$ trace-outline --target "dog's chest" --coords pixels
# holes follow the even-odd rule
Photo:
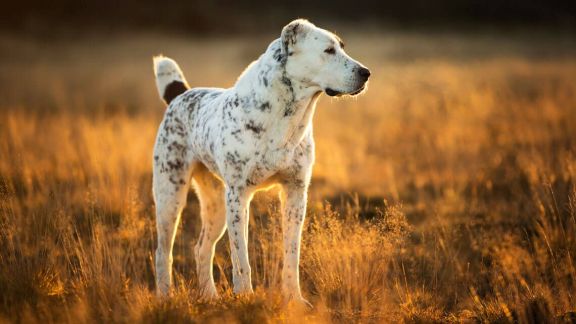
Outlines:
[[[295,145],[286,142],[285,138],[275,132],[256,119],[247,119],[237,118],[230,120],[222,126],[216,125],[205,129],[209,132],[205,136],[202,132],[197,132],[195,137],[196,141],[194,147],[195,157],[212,171],[228,181],[244,183],[248,186],[260,184],[278,172],[287,168],[291,165],[294,155]]]
[[[249,159],[242,173],[246,179],[246,183],[249,185],[257,185],[262,183],[277,173],[290,167],[294,162],[294,158],[295,148],[291,146],[284,146],[270,145],[271,143],[268,145],[254,146],[254,149],[249,152],[247,156]]]

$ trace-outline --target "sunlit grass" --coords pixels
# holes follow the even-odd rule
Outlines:
[[[310,311],[284,304],[279,295],[282,259],[279,208],[272,194],[258,194],[253,205],[249,246],[256,295],[235,297],[231,292],[231,267],[226,237],[218,245],[214,274],[223,300],[207,303],[198,299],[193,252],[199,226],[197,200],[190,194],[174,248],[175,290],[173,297],[160,301],[154,294],[153,252],[155,247],[154,208],[151,195],[151,151],[163,108],[154,90],[150,57],[161,51],[178,59],[192,85],[229,86],[250,58],[254,58],[269,39],[186,40],[143,36],[100,43],[92,39],[77,43],[63,42],[49,45],[2,36],[2,44],[13,49],[0,66],[0,268],[0,320],[31,322],[274,322],[281,321],[340,322],[527,321],[574,320],[576,281],[574,258],[576,249],[576,63],[570,43],[547,39],[545,49],[530,39],[388,34],[351,35],[347,42],[350,53],[371,68],[374,77],[366,95],[352,100],[321,99],[314,127],[317,154],[304,237],[301,266],[303,294],[316,306]]]

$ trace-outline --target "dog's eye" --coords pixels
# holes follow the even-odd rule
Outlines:
[[[324,51],[325,53],[330,54],[335,54],[335,49],[334,47],[330,47],[325,50]]]

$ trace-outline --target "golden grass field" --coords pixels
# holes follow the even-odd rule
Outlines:
[[[278,206],[274,194],[258,194],[253,202],[249,248],[256,294],[245,298],[231,295],[231,269],[226,235],[218,245],[215,267],[216,282],[224,297],[214,303],[198,302],[193,249],[199,231],[198,202],[190,193],[175,244],[175,294],[168,301],[157,300],[154,293],[155,220],[151,188],[151,158],[155,134],[165,108],[155,91],[151,57],[161,52],[178,60],[192,86],[230,86],[248,62],[257,57],[274,37],[196,38],[149,34],[108,37],[93,35],[66,40],[0,36],[0,322],[60,322],[83,323],[122,322],[342,322],[522,322],[576,322],[576,41],[568,36],[539,33],[425,33],[369,31],[343,34],[349,53],[370,67],[374,75],[366,95],[350,99],[321,98],[314,122],[318,158],[310,191],[301,263],[303,293],[315,307],[308,311],[285,306],[278,293],[282,260]]]

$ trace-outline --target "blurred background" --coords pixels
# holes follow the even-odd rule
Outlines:
[[[575,322],[576,256],[576,1],[511,0],[295,1],[287,2],[257,1],[47,1],[31,0],[3,3],[0,18],[0,289],[0,322],[203,322],[218,321],[241,322],[291,320],[319,322]],[[155,90],[151,56],[163,53],[179,62],[191,86],[230,87],[250,61],[256,59],[289,21],[300,16],[338,34],[346,41],[346,51],[373,71],[368,91],[360,97],[337,99],[321,96],[314,121],[317,159],[312,180],[302,254],[302,288],[316,309],[307,313],[287,312],[277,295],[282,258],[279,206],[273,194],[257,194],[252,207],[250,253],[256,297],[231,298],[231,267],[226,236],[217,247],[215,274],[225,302],[213,304],[199,302],[192,249],[199,232],[198,201],[190,194],[175,243],[174,262],[176,290],[174,298],[164,302],[154,298],[155,219],[151,188],[151,161],[154,139],[166,107]]]
[[[323,99],[316,119],[320,156],[316,173],[318,199],[331,192],[355,190],[400,198],[405,174],[398,170],[417,163],[428,163],[435,173],[440,165],[453,172],[455,166],[446,166],[447,155],[441,155],[441,161],[416,159],[410,156],[420,149],[435,149],[437,145],[462,145],[467,127],[486,127],[481,120],[512,111],[503,107],[510,104],[534,106],[535,113],[542,113],[542,106],[533,100],[542,97],[551,100],[563,100],[573,80],[568,76],[572,71],[576,49],[576,3],[568,1],[457,1],[453,0],[429,1],[411,0],[395,2],[373,1],[352,4],[341,1],[319,2],[221,1],[173,1],[165,3],[129,1],[107,1],[9,2],[0,15],[0,109],[5,112],[29,112],[43,116],[77,115],[103,118],[123,115],[147,117],[153,124],[159,122],[164,110],[155,90],[150,57],[161,53],[178,60],[192,86],[230,87],[249,62],[257,58],[272,40],[278,37],[282,27],[294,18],[305,17],[322,27],[340,34],[348,44],[347,52],[375,71],[370,90],[365,96],[351,100]],[[396,138],[419,123],[426,123],[413,136],[418,139]],[[486,145],[497,139],[495,133],[486,133]],[[463,132],[455,134],[448,133],[451,122]],[[400,163],[390,156],[396,152],[408,161]],[[438,122],[437,133],[423,132],[433,127],[434,120]],[[351,134],[358,126],[368,133]],[[471,170],[476,162],[471,162],[460,167]],[[414,151],[404,152],[411,145],[416,145]],[[553,91],[550,95],[537,95],[543,91]],[[357,172],[359,168],[375,171]],[[454,120],[453,113],[463,115]],[[478,132],[468,135],[480,138]],[[454,159],[460,165],[463,159]],[[467,146],[479,144],[466,142]]]
[[[425,28],[471,28],[550,27],[564,29],[573,29],[575,25],[576,4],[572,1],[516,0],[490,1],[468,0],[450,0],[428,1],[418,0],[396,1],[385,1],[369,0],[356,3],[341,0],[323,1],[239,1],[221,0],[217,1],[179,0],[162,3],[148,0],[144,1],[129,0],[125,1],[60,1],[50,2],[33,0],[24,2],[13,1],[5,4],[0,23],[4,29],[47,35],[57,33],[69,34],[89,30],[112,32],[136,30],[161,31],[191,34],[224,34],[261,33],[270,29],[277,30],[280,25],[297,17],[305,17],[323,25],[341,23],[351,24],[355,26],[396,27],[404,29]]]

